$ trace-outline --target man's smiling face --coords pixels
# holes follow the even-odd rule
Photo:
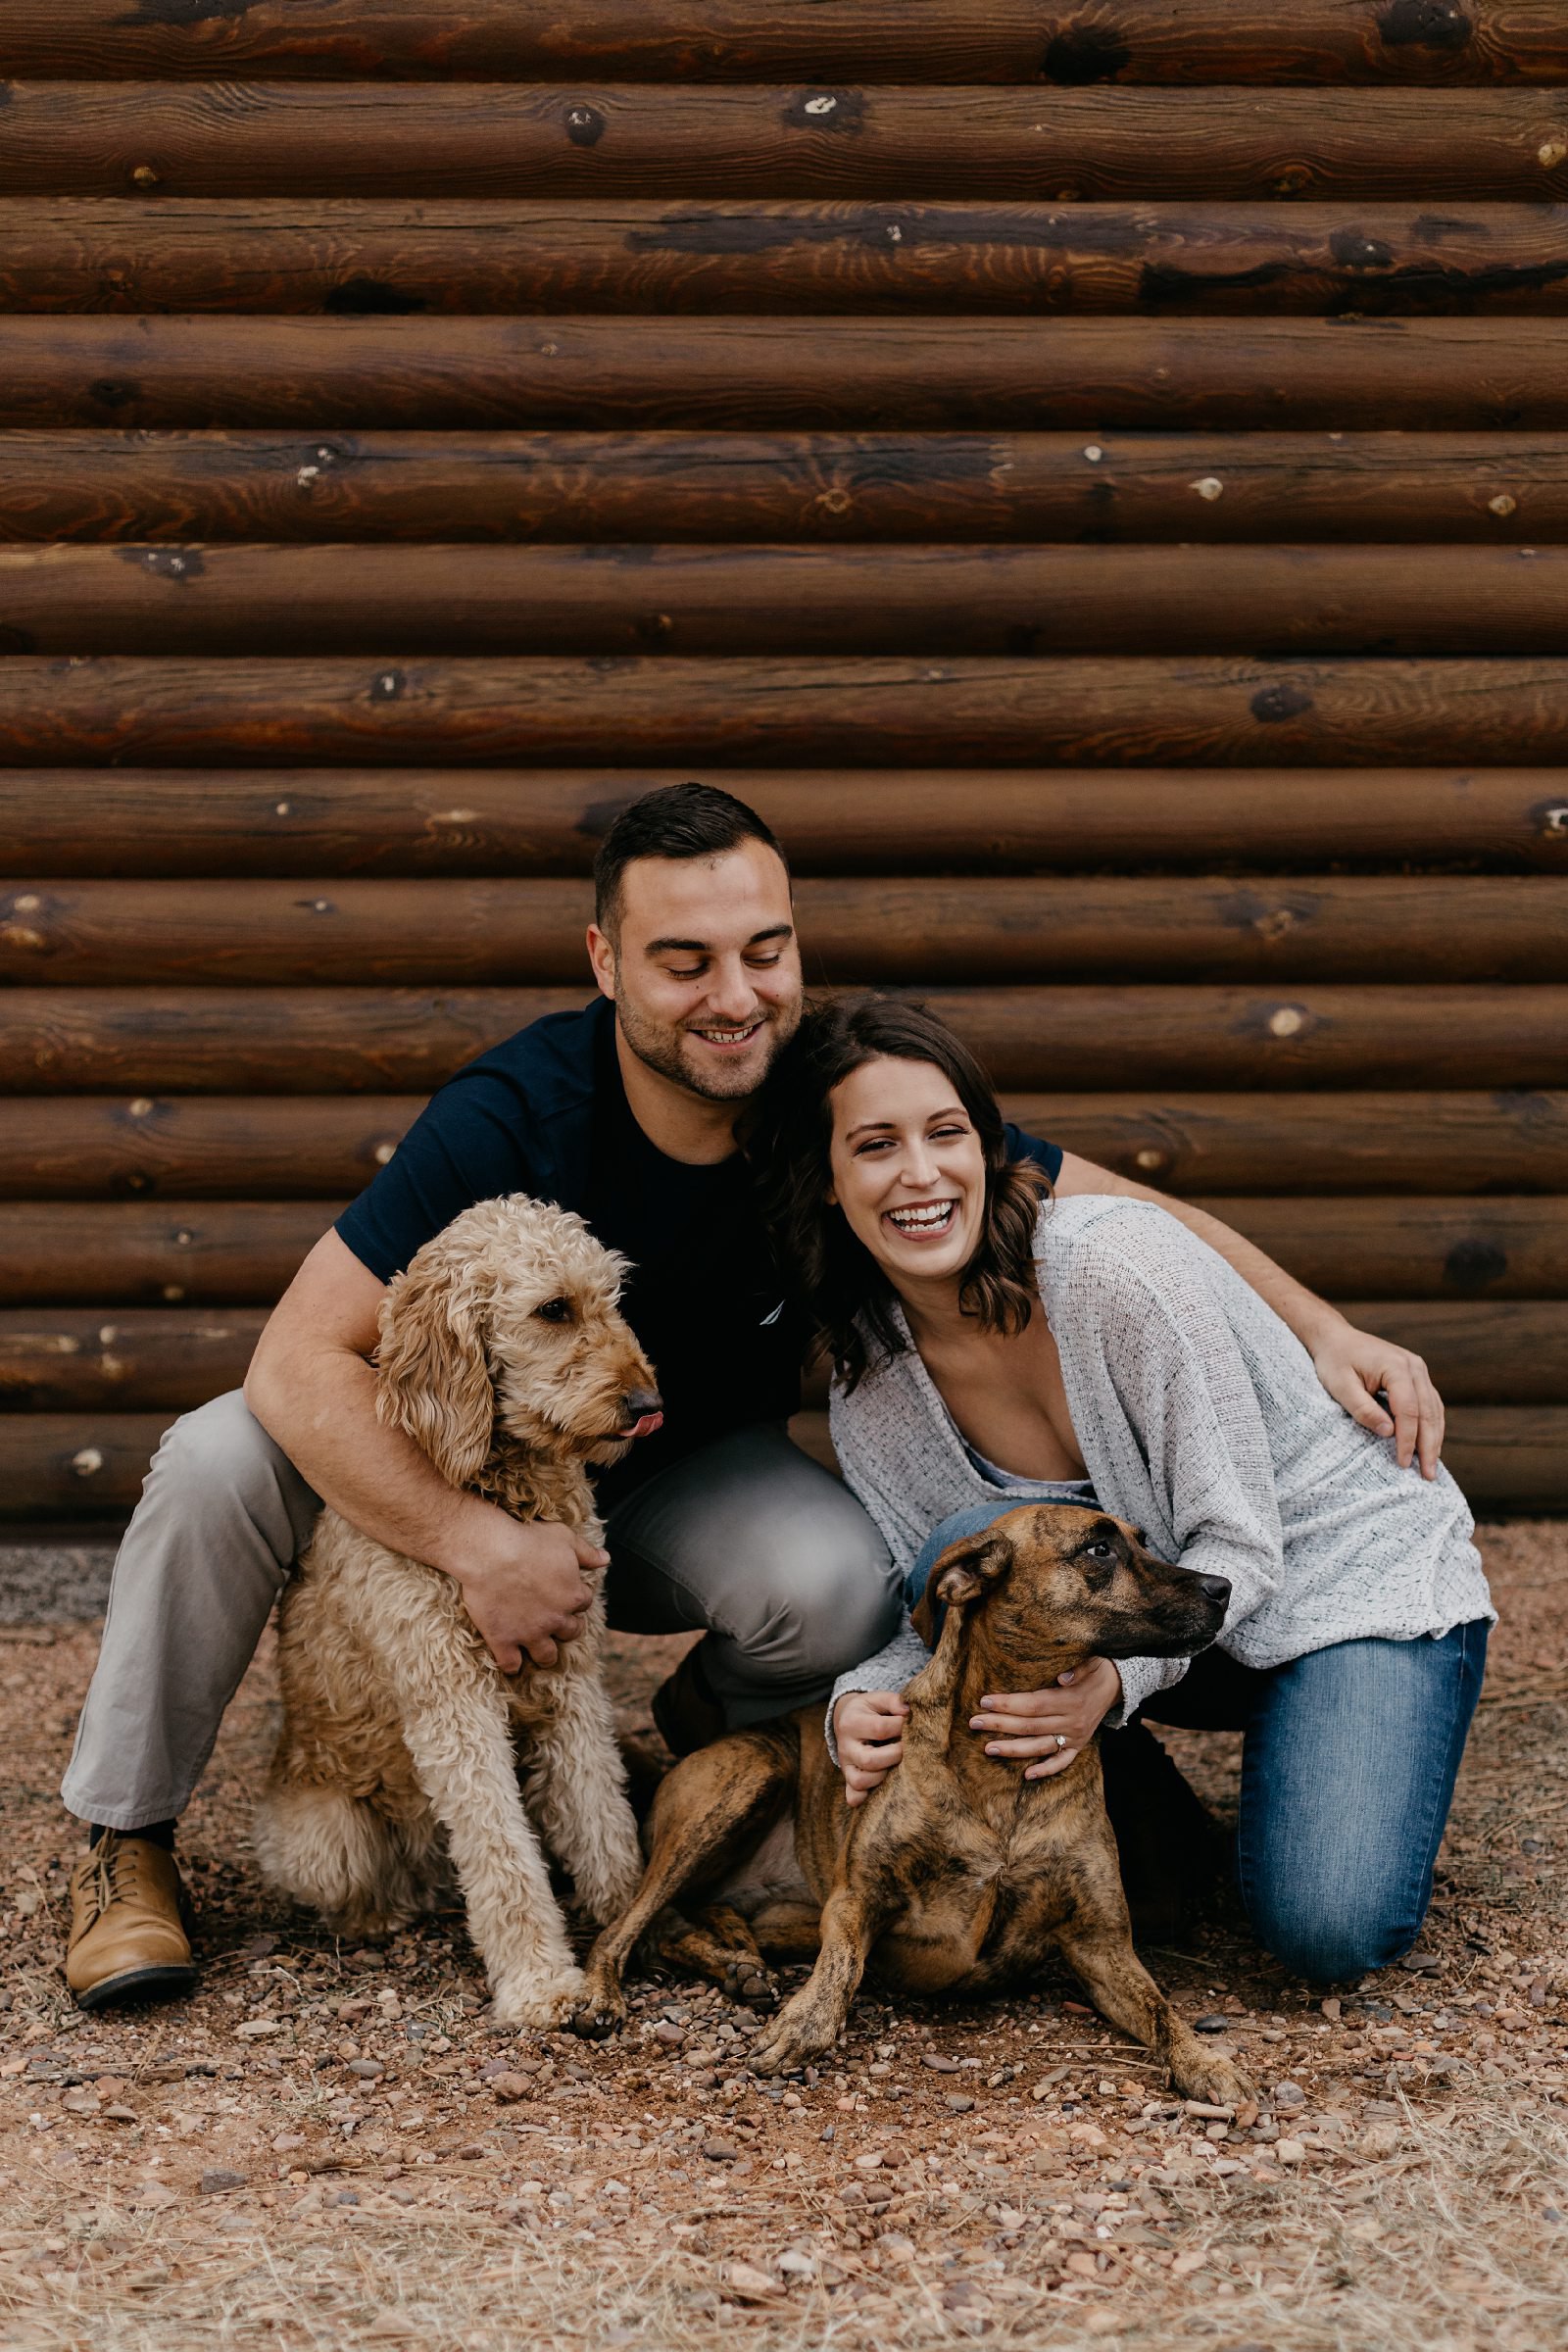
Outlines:
[[[761,841],[748,840],[713,857],[634,858],[621,873],[615,935],[591,928],[588,946],[601,991],[613,999],[625,1044],[648,1068],[706,1101],[740,1102],[755,1093],[801,1019],[803,985],[787,870],[778,855]]]

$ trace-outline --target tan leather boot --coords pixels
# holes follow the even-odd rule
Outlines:
[[[198,1975],[182,1919],[180,1879],[172,1855],[158,1843],[107,1830],[96,1846],[81,1858],[72,1878],[73,1922],[66,1968],[67,1980],[78,2005],[85,2009],[172,1996],[191,1990]]]

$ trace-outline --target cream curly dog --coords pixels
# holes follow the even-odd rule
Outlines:
[[[605,1608],[597,1592],[581,1638],[563,1647],[557,1666],[504,1675],[464,1610],[457,1587],[441,1573],[383,1547],[326,1509],[282,1603],[279,1651],[284,1726],[254,1825],[257,1859],[273,1888],[318,1910],[339,1934],[362,1939],[403,1925],[457,1883],[502,2023],[560,2024],[579,2005],[583,1989],[539,1839],[570,1873],[579,1902],[601,1923],[615,1918],[634,1896],[643,1864],[599,1665]],[[520,1520],[546,1516],[601,1540],[585,1464],[613,1462],[660,1418],[654,1374],[616,1304],[624,1267],[572,1213],[516,1195],[474,1205],[424,1246],[390,1287],[380,1314],[378,1415],[410,1434],[453,1486],[475,1490]]]

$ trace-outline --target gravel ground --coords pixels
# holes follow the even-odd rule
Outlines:
[[[630,2028],[612,2044],[491,2034],[460,1919],[446,1916],[377,1951],[349,1949],[266,1904],[248,1859],[246,1810],[274,1724],[270,1654],[247,1678],[184,1833],[184,1863],[202,1917],[203,1990],[190,2002],[130,2018],[83,2019],[62,1994],[63,1886],[78,1840],[55,1794],[97,1634],[70,1616],[75,1594],[96,1605],[106,1552],[0,1549],[0,1714],[7,1838],[0,1910],[0,2323],[7,2347],[368,2346],[403,2340],[474,2352],[540,2341],[683,2352],[751,2347],[1126,2344],[1168,2352],[1494,2345],[1523,2352],[1562,2339],[1568,2273],[1568,1947],[1562,1910],[1568,1833],[1568,1527],[1514,1522],[1482,1535],[1504,1617],[1446,1851],[1431,1926],[1407,1964],[1331,1993],[1286,1980],[1223,1909],[1176,1949],[1145,1955],[1179,2005],[1237,2054],[1259,2087],[1255,2108],[1217,2118],[1174,2102],[1145,2054],[1102,2026],[1057,1975],[1003,2005],[860,2001],[832,2064],[795,2083],[763,2083],[745,2068],[753,2016],[690,1983],[643,1983]],[[647,1696],[682,1644],[621,1640],[611,1664],[623,1734],[648,1753]],[[1238,1742],[1225,1736],[1168,1735],[1184,1765],[1217,1808],[1234,1807]]]

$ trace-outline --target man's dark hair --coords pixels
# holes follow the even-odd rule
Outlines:
[[[694,780],[649,791],[622,810],[607,832],[594,860],[595,920],[600,929],[613,936],[619,924],[622,875],[626,866],[639,858],[657,858],[676,859],[718,856],[751,839],[762,842],[788,866],[782,848],[764,820],[747,805],[725,791]]]

